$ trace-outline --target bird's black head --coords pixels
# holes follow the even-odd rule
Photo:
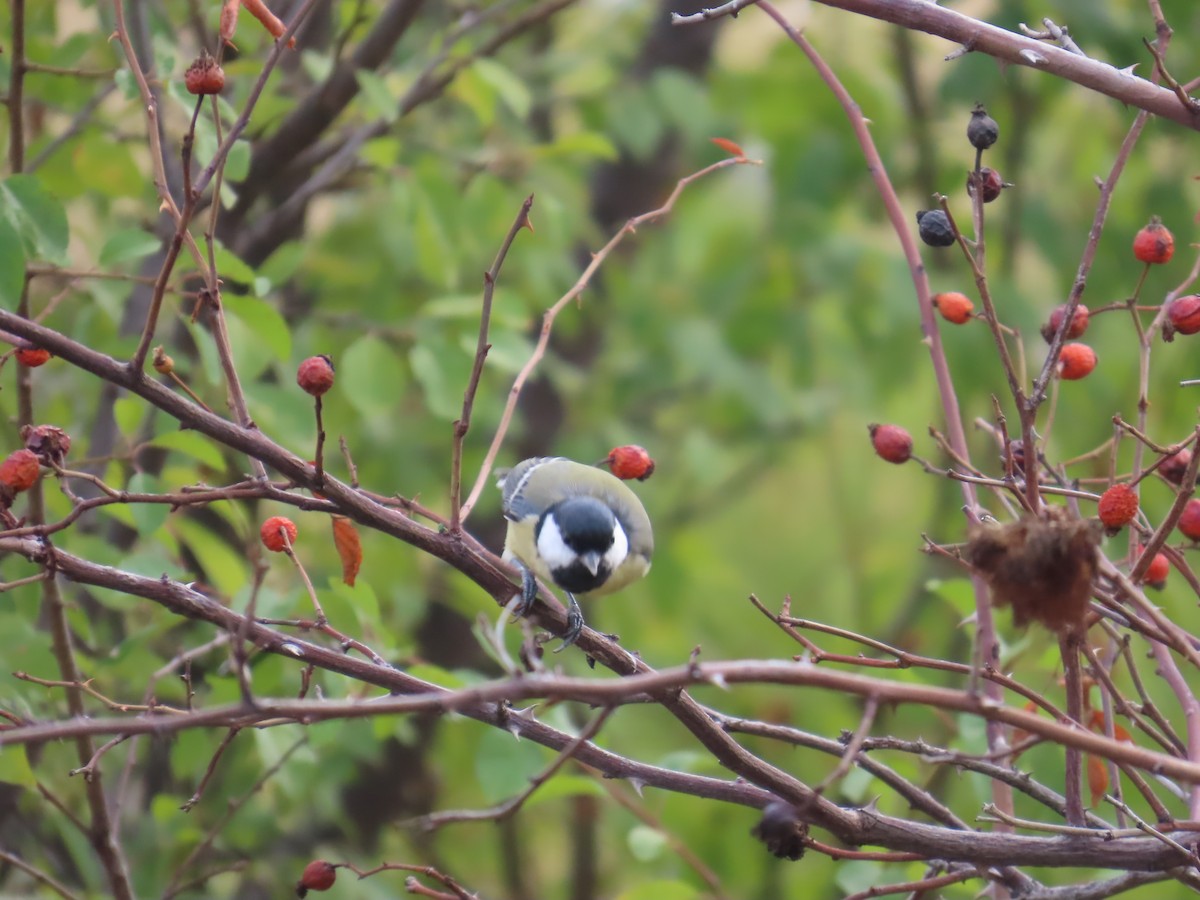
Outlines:
[[[610,508],[596,498],[584,496],[564,500],[549,508],[538,522],[536,536],[538,551],[550,570],[554,580],[560,587],[573,593],[583,593],[600,588],[628,552],[624,533]]]

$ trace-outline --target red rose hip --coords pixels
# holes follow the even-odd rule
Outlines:
[[[324,860],[314,860],[306,866],[296,887],[297,897],[304,898],[309,890],[324,891],[332,887],[336,879],[336,865]]]
[[[222,68],[206,50],[202,50],[201,54],[196,58],[185,72],[184,79],[185,87],[188,92],[195,95],[210,95],[220,93],[225,83],[225,75]]]
[[[643,447],[636,445],[624,445],[613,449],[603,461],[617,478],[624,480],[634,479],[644,480],[651,476],[655,469],[655,462]]]
[[[870,424],[868,428],[872,443],[875,451],[878,456],[886,461],[897,464],[902,464],[910,459],[913,443],[911,435],[904,429],[897,425],[885,424]]]
[[[1143,581],[1147,586],[1159,589],[1164,587],[1170,571],[1170,563],[1165,554],[1158,552],[1154,557],[1144,574]]]
[[[1200,499],[1192,498],[1187,503],[1177,523],[1178,530],[1189,539],[1195,541],[1200,539]]]
[[[22,448],[13,452],[0,463],[0,483],[10,489],[14,494],[27,490],[34,485],[40,472],[40,461],[37,455],[30,450]]]
[[[1188,335],[1200,332],[1200,295],[1189,295],[1173,299],[1167,306],[1166,313],[1172,330],[1181,334]]]
[[[1164,264],[1172,258],[1174,250],[1174,239],[1172,233],[1163,225],[1159,217],[1155,216],[1135,236],[1133,243],[1133,251],[1135,256],[1139,261],[1149,264]]]
[[[1074,314],[1072,315],[1064,336],[1065,340],[1075,340],[1082,336],[1087,330],[1089,323],[1089,311],[1087,306],[1081,303],[1076,306]],[[1051,343],[1060,326],[1067,310],[1067,304],[1063,304],[1054,309],[1047,324],[1042,327],[1041,333],[1047,343]]]
[[[959,292],[944,292],[933,296],[933,303],[944,319],[955,324],[964,324],[971,319],[974,306],[971,300],[965,295]]]
[[[286,517],[278,516],[273,516],[264,521],[260,529],[260,537],[263,544],[267,549],[273,552],[284,552],[289,545],[294,545],[298,532],[294,523]],[[286,543],[283,537],[286,532]]]
[[[1175,485],[1181,484],[1192,459],[1191,449],[1185,448],[1165,459],[1158,469],[1159,474],[1165,479]]]
[[[317,355],[304,360],[297,369],[297,383],[301,388],[314,397],[320,397],[330,389],[334,382],[335,369],[331,360],[327,355]]]
[[[51,357],[51,353],[46,349],[38,347],[17,348],[15,355],[20,364],[29,368],[34,368],[39,367],[46,363]]]
[[[1096,352],[1089,346],[1082,343],[1073,343],[1062,346],[1059,363],[1059,373],[1061,378],[1065,380],[1079,380],[1090,374],[1095,368],[1097,361]]]
[[[1107,489],[1101,496],[1098,502],[1098,515],[1103,525],[1110,531],[1116,531],[1133,521],[1138,511],[1138,497],[1134,489],[1127,484],[1118,483]]]

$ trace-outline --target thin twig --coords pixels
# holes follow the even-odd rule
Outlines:
[[[488,338],[494,290],[501,268],[518,233],[524,228],[533,229],[528,216],[535,198],[532,194],[525,199],[517,216],[506,235],[491,266],[484,274],[484,283],[478,339],[470,377],[464,396],[460,418],[454,423],[450,491],[450,531],[455,534],[461,531],[463,517],[460,504],[461,496],[461,472],[464,439],[469,429],[472,410],[489,347]]]

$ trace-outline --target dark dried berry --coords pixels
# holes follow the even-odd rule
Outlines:
[[[984,150],[995,144],[998,138],[998,126],[995,120],[988,116],[986,110],[982,104],[977,104],[971,114],[971,119],[967,128],[967,135],[970,142],[977,150]]]
[[[943,210],[919,210],[916,214],[920,237],[926,244],[936,247],[945,247],[953,245],[956,239],[948,217]]]
[[[1177,485],[1181,485],[1192,458],[1191,449],[1185,448],[1165,459],[1158,469],[1159,474],[1170,483]]]
[[[1002,461],[1007,466],[1010,460],[1014,474],[1023,474],[1025,466],[1025,452],[1023,439],[1013,439],[1008,441],[1006,455],[1002,455]]]
[[[997,171],[988,167],[982,167],[978,173],[969,173],[967,180],[967,191],[969,196],[974,197],[976,183],[982,184],[982,198],[985,203],[989,203],[997,199],[1004,188],[1009,186]]]
[[[805,840],[808,834],[808,826],[801,820],[796,808],[785,802],[777,800],[771,802],[763,809],[761,818],[751,831],[752,835],[762,841],[774,856],[795,861],[803,857],[806,847]]]
[[[63,429],[50,425],[41,425],[35,426],[27,425],[22,427],[20,435],[27,449],[34,453],[44,466],[62,466],[71,446],[71,438]]]

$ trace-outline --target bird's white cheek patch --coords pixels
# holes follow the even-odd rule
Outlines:
[[[537,546],[538,554],[550,570],[561,569],[571,566],[578,559],[578,554],[565,543],[555,517],[551,514],[545,518],[537,538]]]
[[[614,522],[613,544],[604,555],[603,568],[611,573],[617,570],[627,557],[629,546],[628,539],[623,528],[619,522]]]

